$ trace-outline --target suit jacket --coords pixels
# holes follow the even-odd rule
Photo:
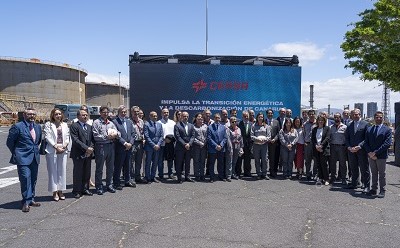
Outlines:
[[[282,118],[278,116],[276,120],[278,121],[279,125],[279,129],[283,129],[282,128],[284,124],[285,118],[286,117]]]
[[[35,158],[38,165],[40,162],[39,145],[42,139],[42,131],[40,125],[36,124],[32,124],[36,135],[35,140],[32,139],[29,128],[29,124],[25,121],[22,121],[15,124],[10,128],[9,133],[6,144],[10,151],[12,155],[10,161],[8,161],[12,164],[21,165],[31,165]]]
[[[367,122],[363,120],[359,120],[359,124],[357,129],[355,133],[354,130],[355,121],[352,121],[348,127],[347,127],[345,135],[346,137],[346,147],[353,147],[358,146],[363,147],[368,126],[369,126]]]
[[[192,146],[195,138],[195,133],[194,126],[193,124],[188,122],[187,124],[188,128],[188,132],[186,133],[185,127],[183,122],[178,122],[174,127],[174,134],[176,141],[175,147],[175,151],[179,151],[186,150],[184,146],[187,142],[191,146]]]
[[[252,124],[249,120],[247,124],[248,126],[248,131],[246,134],[246,127],[243,120],[239,122],[238,127],[240,128],[243,139],[243,145],[247,147],[251,145],[253,141],[251,139],[251,128]]]
[[[72,142],[72,144],[70,154],[70,158],[82,158],[88,148],[94,146],[94,140],[92,126],[90,125],[86,125],[87,128],[86,133],[83,128],[79,122],[74,122],[70,127],[70,134]]]
[[[144,135],[145,141],[144,150],[146,151],[152,151],[155,145],[161,146],[162,142],[164,141],[164,137],[163,130],[161,123],[159,123],[151,121],[147,121],[144,126]]]
[[[46,122],[44,126],[44,138],[46,139],[47,143],[46,149],[46,153],[51,153],[51,154],[56,152],[56,150],[54,147],[55,144],[57,144],[57,129],[54,123],[48,122]],[[70,141],[70,131],[66,122],[61,122],[62,136],[63,142],[62,146],[67,147]],[[64,151],[67,152],[67,151],[68,150]]]
[[[210,153],[215,153],[219,152],[216,149],[217,145],[221,145],[222,149],[220,152],[225,152],[225,149],[227,141],[227,135],[226,128],[223,124],[219,123],[217,129],[217,125],[215,122],[209,126],[207,130],[207,142],[208,146],[207,146],[209,154]]]
[[[374,129],[378,128],[376,126],[372,126],[368,128],[365,139],[364,146],[363,148],[365,149],[367,153],[371,152],[375,152],[377,158],[380,159],[387,159],[388,157],[388,150],[391,144],[392,140],[392,132],[390,128],[385,125],[381,125],[378,132]]]
[[[124,119],[126,124],[126,132],[123,123],[119,117],[117,117],[112,121],[115,125],[118,131],[120,132],[121,136],[117,139],[116,146],[116,151],[118,151],[121,149],[125,150],[125,145],[124,147],[125,142],[129,143],[133,145],[136,138],[136,133],[133,127],[133,124],[131,120],[127,118]]]
[[[324,156],[330,156],[330,127],[328,126],[324,126],[323,128],[321,144],[322,145],[323,153]],[[318,127],[314,127],[312,130],[311,138],[311,142],[313,146],[313,151],[315,155],[318,152],[315,147],[317,144],[317,142],[316,135]]]
[[[279,132],[281,128],[280,127],[279,121],[275,119],[272,119],[269,125],[270,125],[271,129],[271,140],[273,140],[277,143],[279,143],[280,139],[279,141]],[[265,121],[268,123],[268,120]],[[276,142],[277,141],[279,142]]]

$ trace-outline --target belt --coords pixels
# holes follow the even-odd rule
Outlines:
[[[337,146],[345,146],[345,144],[332,144],[330,145]]]

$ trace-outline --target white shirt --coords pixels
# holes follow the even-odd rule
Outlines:
[[[163,118],[159,120],[158,123],[160,123],[162,126],[164,134],[164,140],[167,135],[174,135],[174,127],[176,123],[172,120],[168,119],[167,121]],[[165,146],[165,141],[162,142],[161,146]]]

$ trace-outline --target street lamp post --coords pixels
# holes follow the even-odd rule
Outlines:
[[[78,66],[78,82],[79,98],[79,103],[81,106],[82,102],[81,91],[82,91],[81,87],[80,78],[80,67],[81,63],[79,63]]]
[[[120,101],[119,102],[121,106],[123,103],[123,101],[121,101],[121,85],[120,78],[121,72],[117,72],[119,73],[119,97]]]

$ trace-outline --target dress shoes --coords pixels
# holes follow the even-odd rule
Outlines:
[[[354,184],[350,184],[348,185],[347,185],[346,189],[357,189],[357,186],[353,185]]]
[[[184,179],[186,180],[184,181],[191,182],[196,182],[194,180],[189,177],[188,177]]]
[[[385,196],[385,191],[383,191],[381,190],[379,194],[376,196],[379,198],[384,198]]]
[[[35,207],[39,207],[42,205],[40,203],[33,201],[28,205],[30,206]]]
[[[142,184],[146,184],[149,182],[147,180],[143,178],[144,179],[140,179],[134,180],[137,182],[135,183]]]
[[[66,199],[63,193],[61,192],[63,191],[58,191],[58,195],[60,200],[65,200]]]
[[[266,175],[264,176],[264,180],[270,180],[270,177]]]
[[[136,184],[133,182],[127,182],[129,183],[125,183],[125,187],[129,187],[136,188]]]
[[[160,181],[155,178],[154,178],[151,180],[150,181],[155,183],[159,183]]]
[[[83,196],[84,195],[92,196],[94,194],[92,192],[87,189],[84,189],[82,192]]]
[[[97,195],[103,195],[104,191],[103,193],[103,189],[100,189],[100,188],[96,190]]]
[[[79,199],[83,196],[79,193],[75,193],[74,196],[75,199]]]
[[[209,182],[212,183],[214,182],[214,179],[210,179]]]
[[[30,210],[30,206],[28,204],[24,204],[22,207],[22,212],[29,212]]]
[[[112,185],[110,185],[107,187],[107,191],[111,193],[116,193],[116,191]]]
[[[57,192],[53,192],[53,200],[57,202],[59,201],[59,197]]]
[[[370,190],[369,187],[365,187],[362,192],[364,194],[369,194]]]
[[[238,180],[238,177],[236,175],[232,175],[232,179]]]
[[[205,177],[203,176],[201,176],[200,179],[200,181],[205,181]]]
[[[377,195],[377,191],[372,189],[372,190],[369,191],[368,195],[374,197],[378,196]]]
[[[182,184],[184,182],[180,179],[178,179],[177,182],[178,184]]]
[[[175,179],[175,178],[172,174],[168,176],[168,179]]]
[[[119,190],[123,190],[123,187],[120,185],[116,186],[112,186],[115,188],[113,189]]]
[[[227,182],[231,182],[231,178],[227,178],[226,180]]]

